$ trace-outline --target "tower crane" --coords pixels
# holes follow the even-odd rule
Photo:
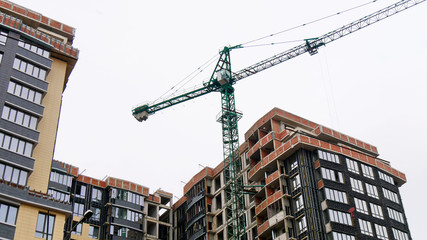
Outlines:
[[[230,53],[233,49],[242,48],[242,46],[238,45],[230,47],[224,47],[219,54],[219,59],[210,77],[209,81],[203,84],[203,86],[176,96],[172,96],[160,101],[149,104],[145,104],[137,107],[132,110],[133,116],[139,121],[143,121],[147,120],[148,116],[167,108],[213,92],[220,92],[221,96],[221,111],[216,120],[222,125],[222,132],[224,171],[226,189],[230,192],[231,199],[226,203],[229,210],[227,215],[228,225],[231,223],[232,228],[227,228],[228,234],[234,240],[243,239],[245,230],[244,207],[244,203],[243,196],[245,187],[238,175],[240,170],[240,157],[238,131],[238,121],[243,115],[236,109],[233,85],[238,81],[286,61],[308,52],[311,56],[318,52],[318,48],[373,24],[421,3],[427,0],[403,0],[398,2],[323,35],[315,38],[306,39],[304,43],[296,46],[288,50],[261,61],[236,72],[232,72],[231,68]]]

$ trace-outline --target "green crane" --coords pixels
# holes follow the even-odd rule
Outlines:
[[[230,198],[226,205],[229,210],[227,217],[228,220],[227,225],[232,227],[227,228],[228,234],[234,240],[245,239],[245,227],[243,194],[245,193],[245,187],[239,177],[240,167],[240,157],[238,131],[238,122],[242,115],[236,108],[233,85],[238,81],[274,66],[303,54],[307,52],[312,55],[316,54],[319,47],[327,44],[373,24],[425,1],[427,0],[404,0],[396,3],[321,36],[314,38],[306,39],[304,43],[245,68],[237,72],[232,72],[231,68],[230,53],[233,49],[241,48],[241,45],[230,47],[225,47],[219,54],[219,59],[208,82],[196,89],[152,104],[147,104],[136,107],[132,111],[133,116],[139,121],[147,120],[148,116],[167,108],[207,94],[213,92],[221,92],[221,112],[217,120],[222,126],[224,172],[226,188],[229,192]]]

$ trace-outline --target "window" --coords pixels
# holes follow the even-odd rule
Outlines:
[[[100,189],[94,188],[92,190],[92,201],[95,201],[100,202],[102,199],[102,191]]]
[[[112,235],[124,237],[128,237],[134,239],[142,239],[144,235],[143,232],[138,231],[128,228],[120,226],[112,225],[110,225],[110,235]]]
[[[113,188],[110,193],[111,194],[111,198],[123,200],[129,202],[142,206],[144,206],[144,198],[143,196],[126,190],[118,189]]]
[[[65,193],[51,189],[49,189],[47,194],[52,196],[54,199],[65,202],[69,202],[70,196],[68,193]]]
[[[378,174],[379,174],[379,178],[389,183],[394,185],[394,181],[392,177],[379,171]]]
[[[0,64],[2,62],[3,54],[4,53],[0,52]]]
[[[291,164],[290,168],[290,172],[291,171],[297,168],[298,166],[298,162],[296,160]]]
[[[388,210],[388,214],[390,218],[401,223],[404,223],[404,218],[402,213],[398,211],[388,207],[387,210]]]
[[[89,238],[98,239],[99,233],[99,228],[98,226],[94,226],[90,225],[89,228]]]
[[[82,224],[80,224],[82,223],[78,224],[72,232],[72,234],[79,235],[83,234],[82,233]],[[73,226],[74,226],[79,222],[74,221],[73,222]]]
[[[352,226],[352,223],[351,216],[349,213],[345,213],[343,212],[330,209],[329,210],[329,217],[331,222],[335,222],[343,224]]]
[[[343,203],[348,204],[347,194],[344,192],[332,189],[326,188],[325,187],[325,191],[326,199]]]
[[[372,167],[362,164],[361,165],[363,176],[364,176],[371,179],[375,179],[374,176]]]
[[[74,215],[79,217],[83,217],[84,211],[84,204],[78,203],[74,203],[73,212]]]
[[[293,191],[298,190],[296,189],[300,188],[301,184],[299,175],[296,175],[295,177],[291,179],[292,183]]]
[[[329,169],[323,168],[321,168],[322,176],[325,180],[326,179],[333,181],[337,181],[341,183],[345,183],[344,182],[343,174],[340,172]]]
[[[376,234],[378,239],[385,240],[389,240],[389,239],[386,227],[381,225],[375,224],[374,223]]]
[[[357,162],[353,160],[346,158],[346,160],[348,171],[358,174],[359,174],[359,168]]]
[[[336,154],[331,153],[320,150],[318,150],[318,152],[319,158],[324,160],[340,164],[339,156]]]
[[[398,196],[396,193],[389,190],[385,188],[383,188],[384,197],[387,199],[392,201],[398,204],[400,203]]]
[[[5,45],[5,44],[7,40],[8,33],[3,31],[0,31],[0,43],[1,45]]]
[[[333,240],[355,240],[355,236],[342,233],[332,232]]]
[[[394,228],[392,228],[394,238],[397,240],[409,240],[408,234],[404,232]]]
[[[380,219],[384,219],[383,214],[383,212],[381,206],[371,203],[370,204],[370,205],[372,216]]]
[[[358,199],[359,198],[354,198],[356,210],[357,211],[361,213],[363,213],[369,215],[368,209],[366,201]]]
[[[5,223],[13,225],[15,225],[16,221],[17,214],[18,208],[7,204],[1,203],[0,204],[0,221],[1,223]]]
[[[31,157],[32,154],[33,144],[9,135],[0,132],[0,147],[1,147],[8,150],[28,157]]]
[[[112,216],[117,218],[124,219],[129,221],[142,223],[142,213],[138,212],[123,208],[117,207],[112,207]]]
[[[298,234],[300,234],[306,231],[307,229],[306,217],[304,216],[302,217],[301,218],[297,220],[298,230]]]
[[[50,240],[53,238],[53,228],[55,221],[55,216],[51,215],[48,215],[44,213],[39,213],[38,216],[36,228],[35,236],[41,238],[46,239],[46,238]]]
[[[37,104],[41,104],[42,94],[42,93],[38,91],[22,85],[13,81],[10,81],[9,84],[7,92],[12,94],[32,102]]]
[[[77,185],[76,187],[76,191],[75,196],[79,198],[85,198],[86,188],[86,186],[84,185]]]
[[[50,181],[54,182],[59,183],[66,186],[71,187],[72,181],[72,176],[67,175],[65,174],[52,171],[50,177]]]
[[[93,214],[91,218],[92,220],[99,221],[100,219],[101,212],[100,208],[96,208],[92,207],[92,209],[91,209],[93,213]]]
[[[45,80],[47,71],[44,69],[40,67],[36,66],[31,63],[25,61],[18,58],[15,58],[13,65],[13,68],[17,70],[32,76],[41,80]]]
[[[353,191],[363,194],[364,194],[364,191],[362,182],[359,180],[355,180],[357,179],[350,178],[351,186]]]
[[[371,222],[365,220],[359,219],[359,222],[361,233],[366,235],[373,236],[373,233],[372,226]]]
[[[31,44],[27,43],[22,40],[18,41],[18,46],[19,46],[35,53],[46,58],[49,58],[49,52],[43,49]]]
[[[296,208],[296,212],[297,212],[304,208],[304,204],[302,195],[301,195],[297,197],[295,201]]]
[[[365,183],[367,195],[374,198],[379,199],[378,191],[376,186],[366,183]]]
[[[10,166],[0,163],[0,179],[6,182],[10,182],[16,184],[20,186],[26,186],[27,178],[28,174],[26,171]]]
[[[37,126],[38,118],[38,117],[32,115],[10,107],[5,105],[3,108],[2,117],[2,118],[22,126],[35,130]]]

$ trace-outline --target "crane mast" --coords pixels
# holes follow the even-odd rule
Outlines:
[[[221,92],[221,111],[216,119],[222,126],[223,157],[224,165],[224,176],[227,194],[227,225],[232,227],[227,227],[228,239],[236,240],[245,238],[244,197],[243,199],[244,189],[242,178],[239,175],[241,168],[238,131],[238,122],[242,115],[236,108],[233,85],[238,81],[303,54],[307,52],[312,55],[317,54],[318,48],[389,17],[427,0],[403,0],[341,27],[328,33],[316,38],[306,39],[305,43],[297,46],[281,53],[259,62],[234,73],[231,70],[230,51],[236,48],[240,48],[243,46],[225,47],[220,53],[220,57],[208,82],[197,88],[152,104],[147,104],[136,107],[132,111],[133,116],[139,121],[143,121],[156,112],[212,92]]]

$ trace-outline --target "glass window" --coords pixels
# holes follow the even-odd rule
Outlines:
[[[334,189],[326,188],[325,187],[325,191],[326,199],[343,203],[348,204],[347,193],[345,192],[339,191]]]
[[[359,174],[359,170],[358,163],[356,161],[346,158],[346,160],[348,171],[358,174]]]
[[[19,183],[18,182],[20,171],[19,169],[14,168],[13,170],[11,182],[15,184]]]
[[[51,215],[48,215],[44,213],[39,213],[37,221],[36,228],[35,236],[37,237],[51,240],[53,235],[53,229],[55,220],[55,216]]]
[[[332,233],[333,239],[334,240],[355,240],[355,236],[342,233],[334,232]]]
[[[366,201],[356,198],[354,198],[355,203],[356,211],[362,213],[369,215],[368,209]]]
[[[90,225],[89,228],[89,238],[98,239],[99,235],[99,227]]]
[[[405,223],[404,220],[403,214],[400,212],[394,209],[388,207],[387,210],[388,210],[388,214],[390,218],[401,223]]]
[[[331,153],[320,150],[318,150],[318,152],[319,158],[324,160],[340,164],[339,156],[336,154]]]
[[[370,205],[372,216],[380,219],[384,219],[383,214],[383,212],[381,206],[371,203],[370,204]]]
[[[384,197],[387,199],[399,204],[400,202],[397,194],[396,193],[389,190],[385,188],[383,188]]]
[[[371,179],[375,179],[374,176],[372,167],[362,164],[361,165],[363,176],[364,176]]]
[[[304,204],[303,199],[301,194],[295,201],[296,209],[296,211],[299,211],[304,208]]]
[[[21,169],[18,183],[18,185],[22,186],[26,186],[27,176],[27,172],[22,170]]]
[[[6,181],[10,182],[12,174],[13,168],[10,166],[6,166],[3,179]]]
[[[399,240],[409,240],[408,234],[407,233],[394,228],[392,228],[394,239]]]
[[[376,234],[378,239],[385,240],[389,240],[389,239],[386,227],[381,225],[375,224],[374,223]]]
[[[330,209],[329,210],[329,217],[331,222],[335,222],[343,224],[352,226],[353,224],[352,225],[351,215],[348,213],[343,212]]]
[[[371,222],[365,220],[359,219],[359,224],[361,232],[361,233],[366,235],[373,236],[373,233],[372,226]]]
[[[10,110],[11,109],[7,106],[5,106],[3,107],[2,118],[7,119],[8,119],[9,114]]]
[[[74,231],[72,231],[72,234],[79,235],[83,234],[82,233],[82,225],[81,223],[76,226]],[[79,223],[74,221],[73,222],[73,226],[75,226],[75,224]]]
[[[351,184],[352,190],[359,193],[364,194],[364,191],[362,182],[359,180],[355,180],[357,179],[350,178],[350,182]]]
[[[31,157],[32,153],[33,144],[32,143],[28,143],[28,141],[25,145],[24,155],[30,157]]]
[[[379,171],[378,174],[379,174],[379,178],[389,183],[394,185],[394,181],[392,177]]]
[[[14,225],[16,224],[16,220],[17,212],[18,208],[7,204],[1,203],[0,204],[0,222],[9,224]]]
[[[304,216],[302,217],[298,220],[297,219],[298,230],[298,234],[300,234],[306,231],[307,229],[306,217]]]
[[[367,195],[374,198],[379,199],[378,191],[376,186],[366,183],[365,183]]]

